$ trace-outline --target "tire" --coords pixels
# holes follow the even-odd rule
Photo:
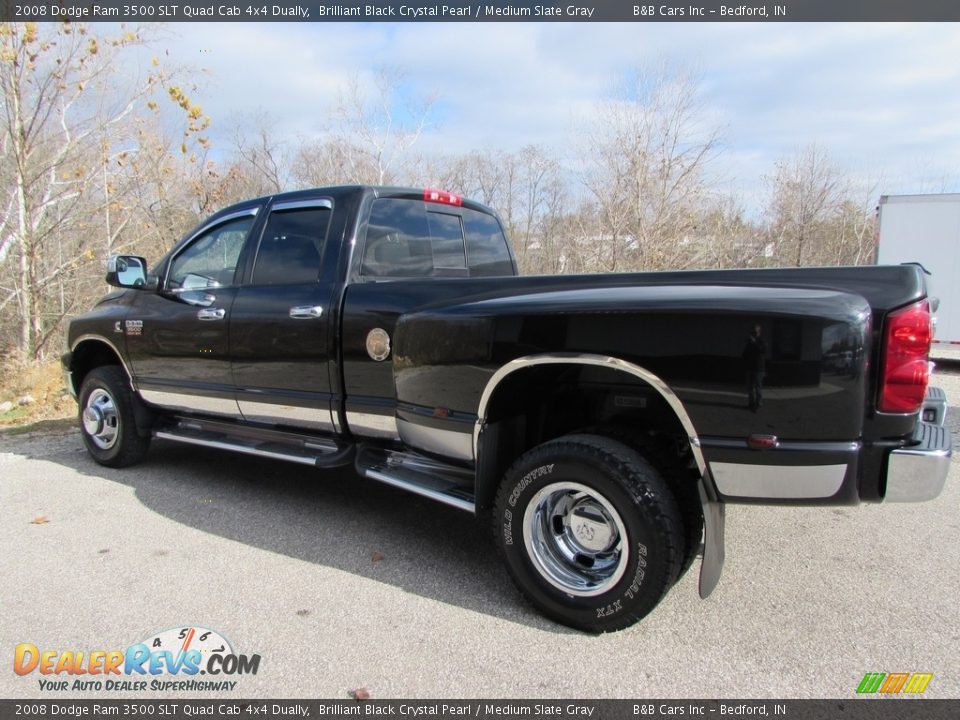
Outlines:
[[[150,444],[150,436],[143,437],[138,433],[134,417],[133,398],[128,379],[122,368],[113,365],[95,368],[84,378],[79,395],[79,422],[83,441],[89,453],[96,462],[107,467],[120,468],[138,463],[145,456]]]
[[[677,462],[678,455],[672,448],[669,440],[657,435],[651,435],[640,432],[633,433],[621,428],[604,428],[597,429],[595,433],[608,437],[624,444],[638,452],[658,470],[677,500],[683,521],[684,531],[684,554],[677,580],[683,577],[695,561],[700,550],[703,537],[703,510],[695,478]]]
[[[515,584],[533,605],[555,621],[588,632],[606,632],[626,628],[650,613],[677,579],[684,554],[684,527],[679,505],[658,471],[637,452],[621,442],[595,435],[573,434],[543,444],[522,455],[506,473],[495,499],[493,518],[494,539]]]

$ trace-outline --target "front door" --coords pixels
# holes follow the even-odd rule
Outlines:
[[[173,257],[156,293],[140,292],[125,321],[124,332],[136,382],[144,399],[153,404],[173,410],[238,417],[239,412],[234,393],[228,341],[229,319],[237,292],[237,268],[244,244],[256,219],[251,210],[238,217],[226,218],[209,228],[202,230]]]

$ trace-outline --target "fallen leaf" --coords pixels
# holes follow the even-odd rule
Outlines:
[[[365,687],[360,687],[348,691],[348,694],[356,700],[361,701],[370,700],[370,694],[369,690]]]
[[[371,560],[374,562],[379,562],[383,560],[384,559],[384,555],[378,551],[374,551],[371,556]]]
[[[34,518],[30,523],[40,525],[49,523],[49,519],[45,516],[41,515]]]

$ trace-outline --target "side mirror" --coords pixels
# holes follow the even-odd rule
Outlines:
[[[147,277],[147,264],[145,258],[138,256],[116,255],[108,258],[106,281],[109,285],[122,288],[142,288],[146,286]]]

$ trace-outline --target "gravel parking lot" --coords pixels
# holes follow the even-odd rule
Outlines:
[[[235,651],[262,656],[258,674],[238,677],[236,690],[204,697],[347,697],[348,690],[365,686],[374,698],[731,697],[851,697],[865,672],[933,672],[929,697],[960,697],[960,518],[960,472],[955,458],[943,496],[927,504],[804,509],[735,506],[728,509],[726,566],[720,586],[709,600],[699,601],[696,590],[698,562],[647,620],[625,632],[593,637],[551,623],[526,606],[498,562],[488,531],[460,512],[342,472],[325,472],[157,441],[145,464],[119,472],[101,468],[88,458],[75,431],[0,437],[0,651],[5,669],[0,675],[0,698],[42,697],[37,673],[21,677],[10,671],[15,646],[22,642],[60,651],[121,649],[166,629],[194,625],[215,629],[231,642]],[[947,391],[955,447],[960,447],[960,373],[942,367],[933,381]],[[47,693],[47,697],[160,697],[159,692]]]

